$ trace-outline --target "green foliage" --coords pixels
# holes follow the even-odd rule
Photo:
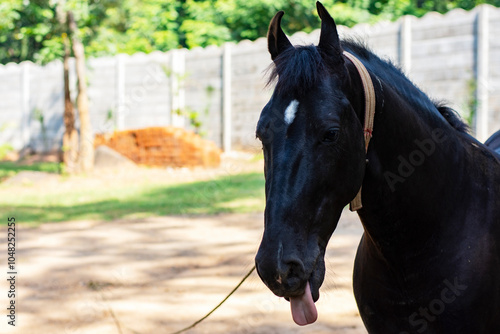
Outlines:
[[[477,110],[479,103],[477,96],[477,83],[476,79],[472,77],[472,78],[467,81],[467,98],[464,117],[468,125],[472,128],[474,128],[473,123],[476,117]]]
[[[187,47],[192,48],[201,46],[201,47],[209,45],[219,45],[225,42],[230,40],[230,32],[227,27],[219,26],[212,22],[201,21],[193,20],[185,20],[180,27],[184,34],[185,34],[186,44]]]
[[[14,150],[13,146],[7,143],[5,143],[0,145],[0,160],[3,160],[9,153],[14,151]],[[4,124],[0,125],[0,133],[12,126],[12,124],[10,123],[2,123]],[[1,178],[1,171],[0,173],[0,180]]]
[[[3,160],[9,153],[14,151],[14,148],[9,144],[1,144],[0,147],[0,160]]]
[[[185,15],[179,28],[179,32],[183,35],[183,46],[186,46],[190,48],[211,45],[219,45],[224,42],[231,40],[231,32],[229,27],[225,26],[223,18],[219,14],[215,7],[217,1],[198,1],[188,0],[184,2],[182,11]]]
[[[48,150],[47,135],[47,130],[46,128],[44,115],[42,110],[38,108],[35,108],[33,112],[33,119],[34,119],[39,122],[41,131],[42,141],[44,146],[44,150],[47,151]]]
[[[0,59],[3,64],[10,61],[17,62],[25,60],[38,60],[39,51],[45,47],[43,44],[50,40],[54,37],[54,31],[50,29],[55,25],[56,21],[55,14],[55,6],[50,4],[48,0],[27,1],[19,0],[7,0],[0,3],[0,43],[2,46],[0,49]]]
[[[278,10],[284,10],[287,14],[284,19],[287,33],[291,34],[300,30],[308,32],[319,27],[319,21],[313,1],[309,0],[111,0],[30,0],[2,0],[0,4],[0,63],[15,62],[30,60],[42,63],[61,58],[63,53],[62,36],[65,30],[61,20],[65,10],[70,10],[74,13],[79,29],[79,34],[88,56],[94,57],[119,53],[151,52],[155,50],[165,51],[181,47],[190,48],[215,44],[219,45],[227,41],[253,40],[266,35],[269,21]],[[330,11],[338,24],[350,26],[363,22],[375,22],[381,20],[394,20],[405,14],[421,16],[430,11],[445,12],[455,8],[471,9],[478,4],[485,3],[500,6],[500,0],[323,0],[322,2]]]

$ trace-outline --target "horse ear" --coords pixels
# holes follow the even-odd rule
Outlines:
[[[273,18],[270,23],[268,32],[267,36],[268,42],[268,49],[271,55],[273,62],[277,56],[285,50],[293,46],[292,45],[283,31],[281,27],[281,20],[284,14],[284,11],[279,11]]]
[[[322,4],[317,0],[317,10],[321,20],[322,21],[321,26],[320,40],[318,45],[319,49],[326,53],[330,57],[341,57],[341,50],[340,41],[337,30],[336,25],[334,20]]]

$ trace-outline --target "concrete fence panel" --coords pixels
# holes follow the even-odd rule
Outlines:
[[[228,43],[221,47],[163,52],[156,51],[150,54],[120,55],[87,60],[87,64],[91,122],[95,133],[152,126],[180,126],[195,130],[227,151],[234,149],[257,149],[261,146],[255,139],[255,127],[260,112],[271,96],[272,88],[266,88],[266,70],[271,63],[265,37],[252,42]],[[424,91],[434,99],[446,101],[465,117],[473,120],[473,133],[483,141],[500,127],[500,9],[484,4],[471,11],[455,10],[445,15],[430,13],[419,19],[407,16],[395,22],[383,22],[372,26],[364,24],[351,28],[339,27],[339,35],[362,40],[379,55],[392,60]],[[20,64],[0,65],[0,144],[9,143],[17,149],[31,148],[37,151],[59,150],[63,132],[63,113],[64,103],[62,62],[53,62],[43,67],[24,61]],[[310,44],[318,42],[320,31],[316,30],[309,34],[297,33],[290,37],[293,44]],[[72,59],[70,78],[72,100],[76,99],[76,78]]]

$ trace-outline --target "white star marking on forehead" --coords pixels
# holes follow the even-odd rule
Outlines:
[[[299,102],[296,100],[292,100],[290,104],[288,106],[285,111],[284,118],[285,123],[289,125],[292,123],[295,117],[296,113],[298,109]]]

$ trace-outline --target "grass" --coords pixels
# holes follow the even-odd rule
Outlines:
[[[16,221],[37,224],[45,222],[53,222],[77,220],[109,220],[121,218],[140,218],[152,216],[173,215],[200,215],[223,213],[229,213],[254,212],[264,210],[264,179],[262,173],[248,173],[222,177],[210,180],[171,185],[159,184],[157,180],[138,180],[134,182],[116,182],[116,184],[94,184],[88,180],[74,187],[72,177],[61,181],[59,186],[40,189],[34,186],[0,186],[0,217],[16,217]],[[3,219],[0,223],[5,224],[7,219]]]
[[[1,181],[9,177],[13,176],[21,171],[38,171],[54,173],[59,173],[59,163],[51,162],[37,162],[27,165],[19,164],[15,162],[5,161],[0,161],[0,181]]]

